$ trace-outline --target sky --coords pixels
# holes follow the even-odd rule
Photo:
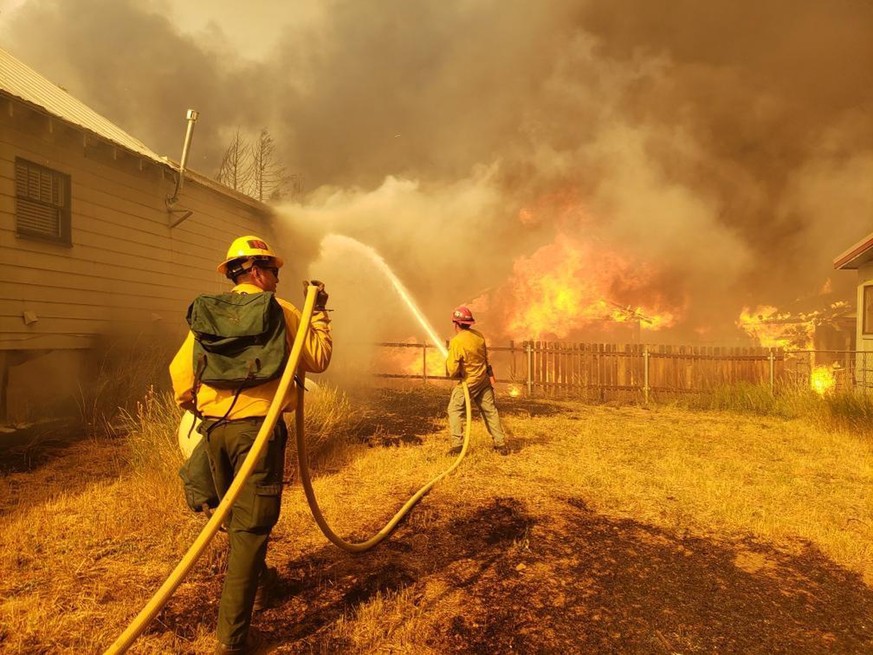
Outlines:
[[[873,230],[873,1],[869,0],[574,0],[381,0],[372,4],[343,0],[209,0],[0,0],[0,43],[9,51],[160,153],[178,160],[188,107],[200,111],[188,166],[212,176],[235,130],[252,137],[265,127],[273,135],[282,164],[301,181],[302,192],[279,203],[281,246],[327,283],[358,336],[411,335],[416,331],[370,263],[327,236],[341,233],[376,249],[442,330],[454,305],[469,304],[480,317],[481,329],[500,338],[581,338],[613,306],[631,307],[650,318],[643,341],[717,343],[735,338],[740,311],[765,306],[803,312],[839,299],[854,301],[855,273],[832,270],[833,259]]]

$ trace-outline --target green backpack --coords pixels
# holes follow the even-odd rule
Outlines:
[[[283,310],[271,291],[251,294],[231,293],[198,296],[188,308],[187,321],[195,338],[194,353],[195,388],[202,383],[214,388],[239,390],[258,385],[281,376],[289,355]]]

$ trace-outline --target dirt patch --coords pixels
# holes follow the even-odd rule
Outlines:
[[[4,443],[0,451],[0,516],[24,510],[48,501],[56,496],[73,494],[98,481],[116,479],[122,466],[124,444],[118,440],[87,440],[74,432],[69,434],[59,431],[46,434],[37,433],[37,438],[24,437],[15,442]]]
[[[359,396],[355,401],[362,407],[356,434],[360,440],[372,446],[393,446],[401,444],[421,444],[425,436],[445,431],[446,409],[450,395],[450,387],[443,389],[402,391],[382,389],[372,390],[367,396]],[[502,415],[509,416],[541,417],[561,414],[564,410],[556,403],[520,398],[501,398],[498,402],[498,408]],[[478,411],[474,406],[473,411],[473,420],[480,420]]]
[[[391,446],[403,443],[421,444],[423,436],[440,430],[448,398],[447,394],[408,392],[400,392],[384,389],[373,389],[368,395],[357,397],[356,402],[361,409],[355,433],[359,440],[372,446]]]
[[[0,474],[16,472],[30,471],[52,460],[66,455],[66,449],[85,438],[82,427],[72,420],[54,420],[34,424],[26,427],[5,430],[0,433]]]

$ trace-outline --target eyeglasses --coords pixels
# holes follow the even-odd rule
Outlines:
[[[272,272],[272,273],[277,280],[279,279],[279,269],[278,267],[274,267],[262,266],[257,266],[262,270]]]

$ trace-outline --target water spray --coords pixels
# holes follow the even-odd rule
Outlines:
[[[429,339],[445,358],[448,354],[445,346],[406,288],[390,267],[376,250],[351,237],[335,234],[330,234],[323,239],[322,246],[333,244],[361,253],[370,259],[374,264],[391,282],[395,290],[421,325]]]

